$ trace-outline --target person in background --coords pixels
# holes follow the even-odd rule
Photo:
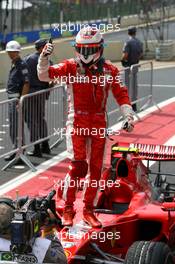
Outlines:
[[[47,124],[45,118],[45,103],[49,96],[49,93],[46,93],[37,95],[34,96],[29,98],[29,101],[27,105],[26,121],[30,132],[30,138],[31,142],[44,138],[48,136],[48,131]],[[36,52],[33,53],[25,57],[25,61],[29,69],[30,77],[30,88],[29,93],[34,93],[49,88],[49,84],[48,82],[44,82],[39,80],[37,74],[37,66],[39,57],[44,47],[48,41],[45,39],[40,39],[35,42],[35,46]],[[42,157],[42,153],[49,154],[50,154],[50,149],[49,145],[48,140],[46,140],[41,143],[41,146],[39,143],[34,145],[34,150],[30,152],[27,153],[28,155],[33,156]]]
[[[123,49],[123,53],[121,61],[122,65],[128,69],[125,69],[125,84],[128,88],[131,99],[131,101],[133,101],[137,100],[138,89],[137,84],[137,75],[138,69],[136,66],[133,70],[133,77],[130,83],[130,67],[135,64],[138,64],[141,57],[143,53],[143,46],[140,40],[136,38],[136,27],[129,27],[128,30],[129,39],[125,42]],[[137,106],[135,102],[132,106],[134,111],[137,111]]]
[[[16,41],[11,41],[7,43],[6,47],[6,51],[12,63],[11,66],[11,71],[10,69],[7,85],[7,90],[6,88],[8,99],[18,99],[23,95],[27,94],[29,92],[30,82],[29,73],[27,65],[21,58],[20,55],[21,48],[20,44]],[[13,146],[12,148],[15,149],[17,148],[18,140],[18,106],[16,102],[17,101],[13,101],[9,103],[9,117],[10,131],[10,135]],[[15,153],[13,154],[5,157],[5,161],[9,161],[15,158],[16,154]]]

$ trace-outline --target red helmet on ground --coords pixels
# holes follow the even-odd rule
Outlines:
[[[101,57],[103,53],[103,38],[99,30],[95,28],[89,26],[81,29],[78,33],[76,37],[76,45],[75,43],[76,54],[80,59],[83,64],[90,65],[97,63]]]

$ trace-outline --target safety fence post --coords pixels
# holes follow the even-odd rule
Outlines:
[[[16,153],[16,156],[6,165],[1,170],[6,170],[7,168],[13,166],[20,158],[32,171],[36,171],[36,169],[27,156],[25,151],[30,147],[40,144],[49,140],[51,141],[51,148],[59,144],[64,140],[65,136],[64,132],[65,118],[66,111],[65,110],[66,105],[65,90],[64,86],[58,86],[57,86],[44,90],[22,96],[18,101],[17,108],[17,120],[13,121],[15,128],[17,125],[17,131],[15,137],[16,137],[17,145],[16,149],[9,152],[5,151],[4,155],[0,155],[0,157],[4,156],[10,153]],[[10,104],[12,101],[10,99]],[[0,103],[1,108],[2,103]],[[9,101],[6,102],[9,103]]]
[[[15,99],[11,99],[0,102],[0,128],[1,126],[0,133],[0,158],[4,158],[5,156],[14,154],[17,152],[18,148],[17,140],[18,132],[18,111],[19,99],[13,98]]]
[[[153,62],[151,61],[149,62],[144,62],[139,64],[135,64],[131,66],[131,77],[132,81],[131,88],[133,92],[136,92],[135,96],[132,99],[132,105],[139,106],[140,109],[138,110],[139,112],[144,110],[150,106],[153,105],[155,105],[159,111],[160,109],[153,98]]]

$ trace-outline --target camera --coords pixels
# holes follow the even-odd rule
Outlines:
[[[11,222],[11,244],[10,249],[12,253],[17,254],[27,254],[32,252],[32,248],[36,238],[40,236],[40,232],[41,228],[44,224],[47,217],[49,217],[47,210],[48,209],[50,209],[54,214],[55,210],[55,201],[53,200],[52,199],[56,192],[54,189],[53,191],[51,191],[47,197],[43,198],[31,198],[26,199],[26,200],[22,206],[19,206],[19,201],[17,200],[15,205],[14,216]]]

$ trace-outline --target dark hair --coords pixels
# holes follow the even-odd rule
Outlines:
[[[35,47],[37,50],[42,47],[45,46],[48,42],[48,40],[46,39],[37,39],[39,40],[35,41]]]
[[[137,34],[136,33],[137,29],[135,28],[137,27],[129,27],[128,30],[128,34],[131,35]]]

